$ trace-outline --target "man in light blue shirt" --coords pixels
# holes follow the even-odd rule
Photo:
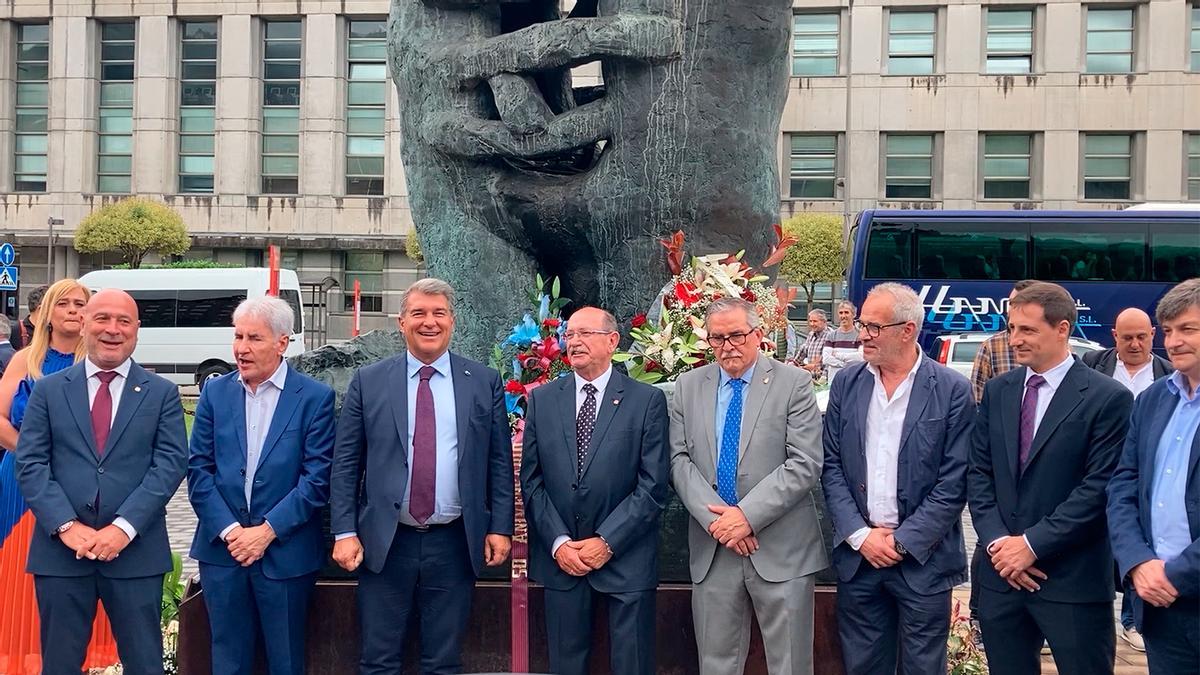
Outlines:
[[[1157,308],[1157,317],[1164,334],[1164,344],[1176,373],[1151,385],[1137,400],[1119,465],[1109,484],[1107,511],[1110,537],[1120,573],[1135,590],[1134,615],[1146,644],[1150,675],[1184,675],[1200,673],[1200,432],[1200,280],[1193,278],[1178,285],[1164,296]]]

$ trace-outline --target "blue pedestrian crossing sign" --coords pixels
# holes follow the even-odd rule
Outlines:
[[[0,244],[0,266],[8,267],[13,266],[15,258],[15,250],[12,244],[7,242]]]
[[[18,268],[14,266],[0,266],[0,291],[16,291],[18,288]]]

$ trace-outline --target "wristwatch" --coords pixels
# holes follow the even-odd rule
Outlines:
[[[901,542],[895,539],[895,551],[902,556],[906,556],[908,553],[907,549],[903,546]]]
[[[71,520],[59,526],[56,530],[56,534],[60,535],[64,533],[68,530],[75,524],[76,520]]]

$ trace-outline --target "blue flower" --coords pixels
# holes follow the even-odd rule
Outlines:
[[[508,414],[518,414],[519,416],[523,416],[523,410],[519,407],[519,403],[522,397],[519,395],[506,392],[505,397],[506,406]]]
[[[537,323],[535,323],[529,314],[526,314],[521,324],[515,326],[512,332],[506,340],[506,343],[519,347],[528,347],[536,339],[540,339],[540,331]]]
[[[539,323],[549,317],[550,297],[544,294],[541,294],[538,312],[538,319]]]

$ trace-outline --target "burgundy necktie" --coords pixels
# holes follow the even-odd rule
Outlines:
[[[110,432],[112,417],[112,398],[110,388],[110,384],[117,374],[115,371],[100,371],[94,375],[100,382],[100,386],[96,394],[91,410],[91,425],[98,455],[103,455]]]
[[[1019,463],[1020,472],[1023,473],[1029,460],[1029,456],[1035,432],[1038,397],[1038,388],[1047,381],[1041,375],[1033,374],[1026,383],[1026,389],[1020,409],[1019,454]]]
[[[416,522],[423,525],[434,512],[436,477],[436,423],[434,402],[429,380],[437,371],[431,366],[423,366],[419,371],[420,380],[417,391],[413,429],[412,452],[413,459],[410,490],[409,511]]]

